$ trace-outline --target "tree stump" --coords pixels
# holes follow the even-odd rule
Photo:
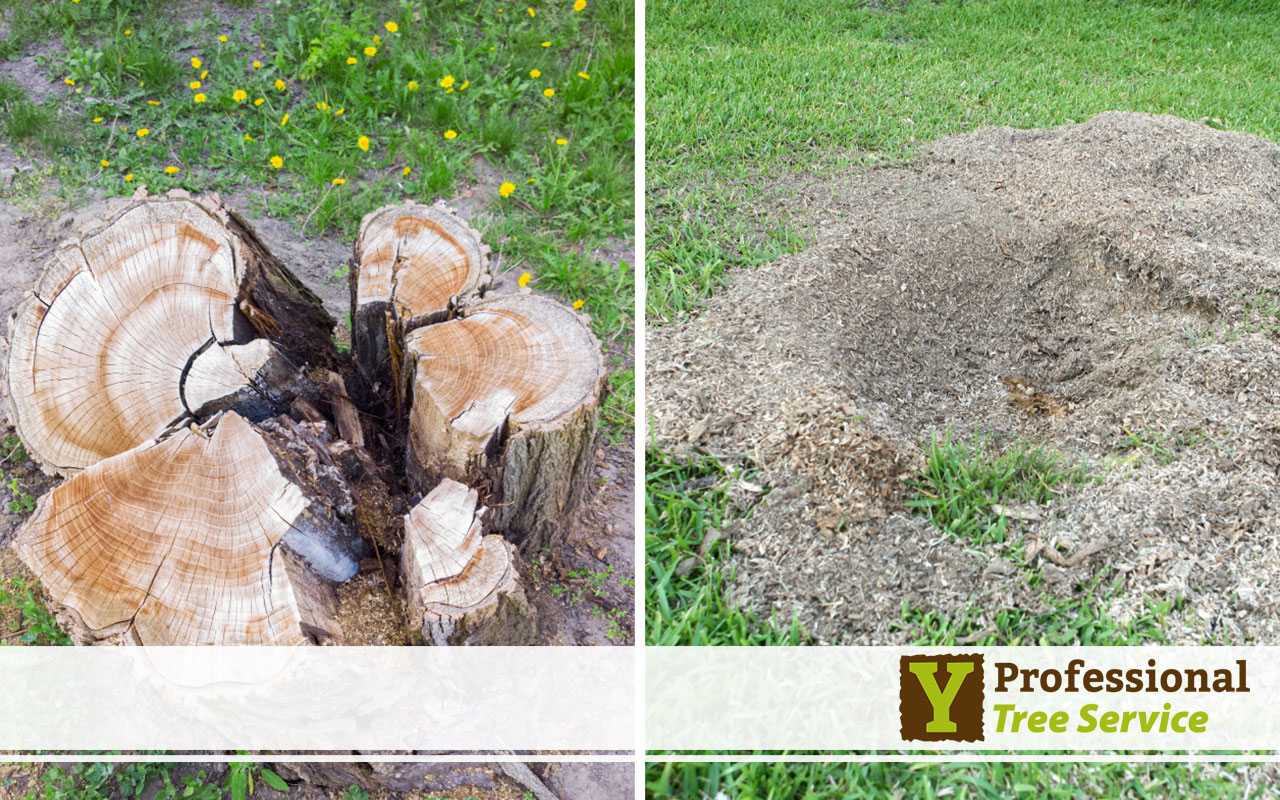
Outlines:
[[[485,489],[485,503],[492,508],[491,529],[509,535],[527,551],[561,544],[587,492],[606,374],[600,346],[582,316],[554,300],[520,294],[491,297],[469,305],[461,318],[418,329],[407,337],[405,359],[411,395],[408,425],[410,478],[417,487],[448,478]]]
[[[470,297],[484,290],[489,282],[488,268],[489,248],[480,241],[480,234],[458,219],[452,210],[440,202],[431,206],[413,203],[381,207],[363,218],[353,255],[351,275],[353,351],[362,377],[375,390],[393,387],[399,392],[398,370],[405,335],[418,327],[447,319]]]
[[[445,480],[406,515],[402,569],[414,621],[421,620],[422,633],[430,643],[439,645],[475,641],[478,630],[495,617],[501,617],[493,626],[511,630],[532,614],[516,575],[510,544],[500,535],[482,535],[483,506],[477,510],[478,492],[452,480]]]

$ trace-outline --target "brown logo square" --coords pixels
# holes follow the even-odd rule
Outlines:
[[[979,654],[959,655],[934,655],[902,656],[900,660],[900,695],[901,735],[904,740],[983,742],[983,657]]]

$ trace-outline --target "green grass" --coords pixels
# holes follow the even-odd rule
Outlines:
[[[721,283],[726,270],[772,259],[777,250],[801,247],[797,221],[782,217],[771,188],[780,172],[902,162],[930,139],[992,125],[1039,127],[1078,122],[1107,109],[1173,114],[1280,140],[1280,96],[1271,90],[1273,64],[1280,60],[1280,5],[1262,0],[1209,3],[1184,1],[987,0],[892,3],[887,11],[859,3],[744,0],[729,8],[709,0],[662,0],[647,4],[648,319],[658,322],[688,316]],[[769,200],[766,218],[752,221],[750,210]]]
[[[1000,799],[1014,797],[1088,798],[1100,797],[1151,800],[1188,797],[1216,799],[1258,797],[1267,791],[1265,786],[1246,790],[1232,774],[1237,768],[1232,765],[1133,763],[1104,763],[912,764],[908,763],[822,764],[728,762],[724,763],[651,763],[646,770],[646,797],[650,800],[710,800],[717,797],[769,800],[858,800],[862,798],[925,798],[950,797],[956,800]],[[1227,776],[1214,775],[1214,769],[1222,769]]]
[[[718,538],[703,550],[703,544],[711,531],[718,531],[730,519],[728,489],[737,476],[712,458],[695,458],[686,463],[651,448],[646,452],[645,543],[647,576],[646,595],[646,638],[649,645],[780,645],[803,644],[807,638],[796,619],[788,626],[758,619],[756,615],[731,606],[725,594],[733,576],[726,566],[730,556],[729,543]]]
[[[1045,504],[1055,502],[1062,490],[1087,479],[1083,467],[1067,465],[1061,455],[1041,448],[1017,446],[1001,454],[992,453],[989,440],[968,444],[953,442],[949,432],[942,438],[933,438],[926,450],[926,464],[920,476],[908,482],[914,491],[905,504],[916,513],[926,516],[940,528],[956,536],[978,543],[1005,542],[1009,518],[997,507],[1025,503]]]

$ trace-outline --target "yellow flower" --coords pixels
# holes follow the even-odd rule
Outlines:
[[[535,17],[535,10],[531,7],[530,6],[527,10],[530,17]]]
[[[346,61],[347,65],[355,65],[359,61],[354,57],[348,57]]]
[[[458,88],[459,91],[464,90],[469,86],[469,80],[465,80]]]
[[[326,111],[329,107],[327,103],[323,101],[316,104],[317,109],[322,111]]]
[[[154,106],[159,106],[161,102],[153,100],[147,100],[148,104]]]
[[[450,89],[446,89],[446,94],[450,94],[454,92],[454,88],[448,88]],[[77,91],[79,91],[78,88]]]
[[[193,97],[194,103],[202,103],[207,100],[207,96],[203,93],[198,93]]]
[[[201,82],[197,80],[198,81],[193,81],[189,83],[189,88],[193,90],[197,90],[202,86]]]
[[[406,165],[403,169],[402,173],[405,177],[406,176],[410,175],[411,171],[411,167],[407,166]]]
[[[398,26],[396,22],[392,21],[385,22],[385,29],[389,32],[394,33],[398,31]]]
[[[577,73],[579,77],[585,80],[589,80],[591,78],[590,77],[587,73],[583,72],[579,72]]]
[[[199,76],[202,80],[208,77],[208,70],[203,70],[200,74],[200,76]]]
[[[357,143],[359,148],[363,151],[369,151],[370,141],[367,136],[360,136]]]
[[[255,106],[259,106],[263,104],[265,102],[265,98],[259,98],[255,99],[254,104]]]
[[[128,36],[132,35],[132,31],[131,29],[127,29],[124,31],[124,35]]]
[[[247,142],[251,142],[255,141],[247,132],[244,136],[244,141]]]
[[[374,35],[373,40],[374,44],[379,46],[382,42],[381,37],[378,35]]]
[[[192,67],[196,69],[200,69],[202,65],[201,60],[197,57],[193,57],[190,62]]]
[[[583,300],[579,299],[574,301],[572,305],[574,309],[581,309],[584,304]]]
[[[103,121],[103,117],[97,117],[93,119],[94,124],[95,123],[99,123]]]
[[[451,129],[444,132],[444,138],[449,139],[453,139],[457,137],[457,132]]]
[[[145,128],[141,128],[136,131],[136,135],[139,137],[144,137],[150,134],[149,129]]]
[[[365,55],[371,57],[375,56],[377,52],[377,48],[372,46],[367,46],[363,51]]]
[[[283,167],[283,159],[277,155],[273,155],[270,159],[270,163],[273,168],[279,169]]]
[[[536,69],[532,69],[530,73],[531,78],[540,78],[541,74],[540,70]]]
[[[237,90],[233,93],[232,97],[235,102],[243,102],[247,97],[247,93],[243,90]]]
[[[551,42],[549,41],[543,41],[541,44],[542,47],[546,48],[551,46]]]
[[[543,89],[543,95],[549,98],[555,96],[555,90],[551,88]]]
[[[228,41],[227,37],[224,35],[220,35],[218,38],[219,41],[224,43]]]
[[[82,92],[83,87],[75,87],[74,92],[78,94]]]
[[[556,138],[555,143],[559,146],[564,146],[568,143],[566,139],[562,138]]]
[[[576,0],[573,7],[575,12],[580,12],[585,8],[586,4],[586,0]]]
[[[262,65],[260,61],[256,60],[252,62],[252,68],[256,70],[257,69],[261,69]]]
[[[447,75],[438,82],[441,87],[448,88],[454,85],[455,81],[452,75]]]
[[[67,85],[71,86],[75,86],[76,84],[75,80],[68,78],[64,78],[64,83]]]
[[[417,91],[419,88],[419,84],[414,80],[410,80],[407,85],[408,91]]]
[[[336,186],[340,186],[345,184],[346,182],[344,178],[338,177],[331,180],[332,185]]]
[[[178,173],[180,168],[176,166],[171,165],[165,167],[164,172],[171,175]]]
[[[283,80],[277,79],[274,84],[275,88],[278,90],[285,90],[285,84]]]
[[[527,272],[523,272],[520,276],[518,280],[518,285],[523,288],[527,286],[531,279],[531,274]]]
[[[510,196],[514,192],[515,188],[514,184],[510,182],[503,182],[499,188],[499,193],[501,197],[505,198]]]
[[[110,166],[110,162],[104,159],[100,161],[100,165],[103,167],[108,167]]]
[[[129,173],[124,176],[124,180],[127,182],[131,182],[132,181],[134,177],[133,173]]]
[[[289,113],[285,113],[282,118],[280,123],[282,127],[287,125],[290,116]]]
[[[343,115],[345,111],[345,108],[340,108],[335,111],[335,115]]]

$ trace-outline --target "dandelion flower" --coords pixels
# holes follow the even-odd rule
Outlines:
[[[283,126],[287,125],[290,116],[289,113],[285,113],[282,118],[280,124],[283,128]]]
[[[335,186],[340,186],[346,184],[346,179],[339,177],[332,179],[331,184]]]
[[[414,80],[410,80],[407,85],[408,91],[417,91],[419,88],[419,84]]]
[[[244,136],[244,141],[247,142],[251,142],[255,141],[253,137],[252,138],[250,134],[246,133]]]
[[[373,46],[367,46],[363,51],[365,55],[371,57],[375,56],[377,52],[377,48]]]
[[[386,22],[384,27],[388,32],[393,33],[398,32],[398,26],[396,22],[392,21]]]
[[[534,184],[536,180],[536,179],[531,177],[526,180],[527,185],[528,184]]]
[[[573,6],[574,12],[580,12],[585,8],[586,4],[586,0],[576,0]]]
[[[277,79],[274,84],[276,89],[281,91],[285,89],[285,83],[282,79]]]
[[[381,37],[378,35],[374,35],[373,37],[373,41],[375,45],[379,45],[383,42],[382,41]]]
[[[260,97],[254,100],[254,104],[255,106],[259,106],[263,104],[265,102],[265,98]]]
[[[209,73],[208,70],[203,70],[200,74],[200,79],[206,79]]]
[[[527,272],[523,272],[520,276],[518,280],[518,285],[522,288],[527,286],[531,279],[531,274]]]
[[[344,114],[345,112],[345,108],[340,108],[335,111],[335,115],[339,116]]]
[[[318,110],[325,111],[329,109],[328,103],[322,101],[318,103],[317,102],[316,107]]]
[[[555,96],[555,90],[551,88],[545,88],[542,93],[545,97],[549,98]]]
[[[469,85],[469,80],[464,80],[464,81],[458,88],[459,91],[465,90]]]
[[[134,178],[134,174],[133,173],[129,173],[124,176],[124,180],[127,182],[131,182]]]
[[[132,34],[132,30],[131,29],[127,29],[124,31],[124,35],[129,36],[133,35]]]
[[[590,78],[589,74],[588,74],[584,72],[578,72],[577,75],[581,78],[585,80],[589,80]]]
[[[348,57],[346,61],[347,65],[355,65],[359,61],[354,57]]]
[[[451,140],[457,137],[457,132],[451,129],[444,132],[444,138]]]
[[[148,104],[154,106],[159,106],[161,102],[154,100],[147,100]]]
[[[535,10],[531,7],[530,6],[527,10],[530,17],[535,17]]]
[[[273,155],[269,161],[272,167],[276,169],[279,169],[283,167],[283,159],[277,155]]]
[[[574,301],[572,305],[574,309],[581,309],[584,304],[583,300],[579,299]]]
[[[197,90],[201,88],[202,85],[200,81],[196,80],[189,83],[189,88],[193,90]]]
[[[225,35],[221,35],[217,38],[220,42],[225,43],[229,40],[228,39]]]
[[[198,93],[193,97],[194,103],[201,103],[206,102],[207,98],[206,94],[202,93]]]
[[[453,87],[446,89],[446,94],[451,94],[455,91]],[[78,88],[77,91],[79,91]]]
[[[532,69],[530,73],[531,78],[540,78],[541,74],[540,70],[536,69]]]
[[[100,165],[103,167],[109,167],[111,163],[107,160],[103,159],[104,160],[100,160]]]
[[[94,124],[95,123],[100,123],[103,121],[103,117],[97,117],[93,119]]]
[[[456,81],[452,75],[447,75],[439,81],[439,86],[446,88],[452,87]]]
[[[559,146],[564,146],[568,143],[567,139],[561,138],[556,138],[555,143]]]
[[[551,46],[551,42],[549,41],[543,41],[541,44],[542,47],[547,48]]]
[[[406,165],[403,169],[402,173],[405,177],[411,174],[411,167]]]
[[[251,65],[254,70],[259,69],[262,67],[262,63],[260,61],[254,60]]]
[[[179,171],[179,167],[173,165],[169,165],[164,168],[164,173],[171,175],[175,174]]]
[[[499,193],[501,197],[505,198],[510,196],[515,191],[515,185],[510,182],[503,182],[499,188]]]
[[[247,93],[243,90],[237,90],[233,92],[232,99],[236,102],[243,102],[247,97]]]
[[[357,143],[359,148],[363,151],[369,151],[370,141],[367,136],[359,136]]]
[[[146,128],[141,128],[136,131],[136,135],[139,137],[144,137],[150,134],[150,130]]]
[[[200,69],[202,65],[201,60],[197,57],[193,57],[190,62],[191,66],[196,69]]]
[[[75,87],[74,92],[78,94],[82,92],[83,87]]]
[[[64,83],[67,85],[71,86],[75,86],[76,84],[75,80],[68,78],[64,78]]]

